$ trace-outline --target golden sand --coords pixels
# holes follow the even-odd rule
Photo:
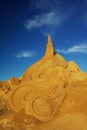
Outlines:
[[[2,103],[0,103],[0,112],[1,110],[0,117],[0,130],[87,130],[87,74],[81,70],[77,64],[73,61],[67,62],[60,54],[56,54],[55,51],[51,38],[48,35],[48,41],[45,55],[42,58],[42,59],[37,62],[27,69],[25,73],[21,76],[21,79],[13,78],[9,79],[9,80],[6,84],[3,80],[3,84],[1,81],[0,84],[0,92],[3,94],[0,94],[0,99]]]

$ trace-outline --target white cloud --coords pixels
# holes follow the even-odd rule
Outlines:
[[[26,58],[33,57],[34,56],[34,52],[32,51],[23,51],[18,53],[14,56],[17,58]]]
[[[34,16],[34,18],[32,19],[30,19],[25,22],[25,26],[27,30],[29,30],[42,27],[50,27],[48,26],[52,27],[50,26],[54,27],[58,26],[62,23],[66,16],[67,15],[62,15],[61,13],[59,14],[55,12],[49,12],[47,13]]]
[[[76,52],[87,53],[87,44],[79,44],[81,45],[76,45],[68,49],[68,52]]]
[[[69,53],[80,53],[87,54],[87,44],[81,44],[79,45],[75,45],[65,50],[66,49],[60,50],[61,49],[56,49],[56,52],[68,54]]]

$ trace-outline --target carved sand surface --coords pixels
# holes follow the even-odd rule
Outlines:
[[[50,36],[48,36],[48,41],[47,45],[46,52],[42,59],[37,62],[27,69],[27,71],[18,79],[14,77],[10,79],[6,82],[2,81],[0,81],[0,130],[87,130],[87,73],[83,72],[79,67],[74,61],[67,62],[60,54],[56,54],[55,51],[53,44],[51,40]]]

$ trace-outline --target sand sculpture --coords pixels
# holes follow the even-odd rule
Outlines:
[[[13,121],[15,125],[19,126],[23,126],[24,130],[82,130],[83,126],[85,130],[87,130],[87,74],[80,69],[78,65],[74,62],[73,61],[67,62],[66,61],[60,54],[56,54],[55,51],[51,38],[48,35],[48,41],[45,56],[44,54],[43,58],[36,63],[31,66],[23,75],[20,80],[15,78],[12,79],[8,81],[9,85],[11,86],[11,90],[8,95],[7,104],[8,104],[10,109],[14,112]],[[77,122],[77,127],[76,124],[76,120]]]

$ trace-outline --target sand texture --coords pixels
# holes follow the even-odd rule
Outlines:
[[[87,130],[87,73],[83,72],[79,67],[74,61],[71,61],[67,62],[60,54],[55,54],[55,49],[51,39],[49,35],[45,55],[37,62],[27,69],[25,73],[18,79],[14,77],[10,79],[6,82],[2,81],[0,81],[0,130]]]

